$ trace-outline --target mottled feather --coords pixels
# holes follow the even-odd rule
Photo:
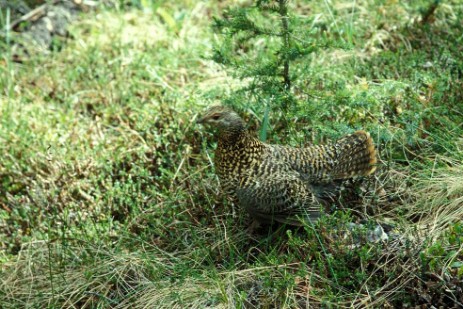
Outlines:
[[[215,127],[218,143],[214,161],[216,172],[219,177],[221,185],[226,194],[236,201],[244,209],[257,219],[264,222],[269,223],[276,221],[297,225],[303,220],[314,221],[320,217],[324,206],[337,199],[342,181],[356,176],[366,176],[372,174],[376,168],[376,151],[370,135],[364,131],[358,131],[335,142],[324,145],[317,145],[301,148],[267,144],[260,141],[248,133],[245,123],[233,110],[222,106],[214,106],[207,110],[205,115],[197,122]]]

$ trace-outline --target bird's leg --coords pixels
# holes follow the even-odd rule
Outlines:
[[[261,223],[256,219],[252,219],[252,221],[251,223],[246,230],[247,233],[251,235],[254,234],[254,233],[257,229],[261,227]]]

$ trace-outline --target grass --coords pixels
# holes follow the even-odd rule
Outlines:
[[[0,143],[0,307],[158,308],[209,307],[364,307],[433,305],[438,306],[461,305],[463,266],[463,163],[463,108],[461,24],[462,8],[458,1],[443,2],[434,13],[434,22],[421,25],[420,18],[428,3],[418,1],[411,5],[393,1],[338,1],[292,5],[292,11],[304,18],[313,18],[313,36],[331,35],[345,47],[331,48],[312,55],[310,62],[295,64],[291,71],[298,77],[292,84],[298,100],[287,116],[291,121],[282,127],[280,111],[271,110],[267,118],[263,105],[250,105],[234,91],[244,84],[208,58],[218,37],[210,29],[212,21],[231,1],[219,4],[184,0],[161,5],[145,5],[144,9],[122,7],[87,13],[70,29],[72,36],[61,50],[45,55],[34,54],[24,63],[11,63],[10,32],[3,42],[0,65]],[[211,164],[213,153],[209,134],[193,122],[205,106],[231,97],[255,130],[264,117],[268,125],[268,141],[295,145],[332,139],[362,127],[371,132],[381,152],[381,166],[374,183],[386,193],[370,196],[351,210],[338,210],[312,228],[292,229],[280,226],[247,234],[247,218],[221,195]],[[392,224],[399,238],[386,243],[353,245],[351,237],[345,237],[346,223],[361,219]]]

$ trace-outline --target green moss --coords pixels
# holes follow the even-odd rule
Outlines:
[[[277,308],[315,306],[329,307],[350,306],[416,305],[452,306],[461,295],[462,257],[461,197],[462,193],[462,100],[461,3],[452,0],[436,8],[434,22],[424,25],[419,22],[425,0],[410,4],[392,1],[288,3],[298,29],[308,29],[295,37],[295,41],[324,43],[306,60],[294,59],[291,103],[286,113],[274,108],[266,114],[244,83],[210,60],[213,49],[212,17],[220,15],[227,3],[184,1],[166,4],[137,1],[118,2],[115,8],[90,12],[70,29],[73,38],[48,55],[33,55],[22,64],[12,62],[9,48],[0,60],[0,166],[0,308],[33,307],[211,307],[216,306]],[[363,128],[371,132],[381,157],[375,191],[349,210],[341,208],[312,227],[293,229],[284,226],[262,227],[250,234],[248,218],[221,195],[212,167],[213,147],[209,134],[193,123],[199,111],[218,100],[236,107],[256,133],[264,119],[269,142],[294,145],[323,142]],[[349,222],[364,219],[372,226],[381,221],[390,222],[397,239],[386,243],[355,243],[345,233]],[[248,49],[257,58],[262,50]]]

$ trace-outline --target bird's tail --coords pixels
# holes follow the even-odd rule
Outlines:
[[[375,147],[369,133],[364,131],[358,131],[341,139],[336,143],[336,147],[338,150],[337,163],[333,168],[331,176],[337,179],[341,179],[350,178],[356,176],[366,176],[372,174],[376,169],[376,152]]]

